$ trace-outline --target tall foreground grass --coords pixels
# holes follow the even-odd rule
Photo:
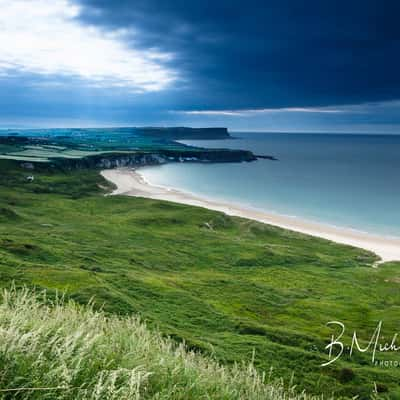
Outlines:
[[[49,302],[44,292],[39,295],[31,291],[11,289],[1,292],[0,317],[0,399],[186,399],[306,399],[305,395],[295,395],[292,390],[286,390],[280,382],[269,383],[251,366],[241,366],[225,367],[210,359],[186,350],[183,345],[178,345],[150,330],[138,318],[120,318],[116,316],[108,316],[91,308],[60,300]]]

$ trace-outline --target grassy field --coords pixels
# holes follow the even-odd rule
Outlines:
[[[189,348],[209,354],[226,364],[251,360],[254,351],[254,364],[261,371],[269,371],[288,382],[293,379],[299,390],[305,389],[309,392],[369,398],[375,389],[391,398],[400,398],[400,368],[383,368],[371,364],[371,354],[361,353],[345,357],[325,368],[319,365],[327,360],[325,348],[333,331],[324,325],[334,319],[346,324],[348,335],[355,329],[360,337],[369,339],[379,320],[383,320],[385,331],[389,337],[400,329],[400,263],[385,263],[377,269],[370,266],[377,259],[371,253],[204,209],[138,198],[102,196],[108,189],[108,185],[95,170],[65,171],[43,165],[32,171],[22,170],[17,162],[0,160],[0,281],[2,286],[8,287],[13,283],[48,289],[50,294],[63,290],[74,300],[85,303],[93,298],[95,307],[103,307],[105,312],[122,315],[139,314],[149,325],[179,342],[184,340]],[[387,353],[385,359],[395,360],[397,355]],[[35,175],[33,183],[26,179],[27,175]]]
[[[172,140],[162,140],[158,137],[152,137],[142,133],[136,132],[134,128],[117,128],[113,129],[60,129],[38,130],[4,131],[0,130],[0,159],[6,159],[29,162],[47,162],[58,159],[76,159],[103,154],[122,153],[130,154],[136,151],[143,151],[173,150],[184,151],[189,147]]]
[[[149,330],[138,318],[110,316],[70,301],[66,303],[60,300],[49,302],[45,292],[41,293],[13,289],[0,294],[0,327],[1,331],[0,354],[3,369],[0,378],[0,398],[5,399],[122,400],[144,399],[149,400],[195,400],[202,399],[227,400],[306,400],[311,397],[296,394],[293,390],[284,387],[281,381],[268,381],[269,377],[259,374],[252,364],[227,367],[195,352],[186,350],[183,345],[164,338],[157,332]]]

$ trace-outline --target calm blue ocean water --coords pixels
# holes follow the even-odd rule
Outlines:
[[[170,164],[157,167],[147,167],[142,170],[145,177],[151,183],[177,188],[212,198],[225,200],[260,209],[369,232],[395,236],[400,236],[400,136],[375,135],[255,133],[234,133],[235,139],[219,141],[193,141],[184,143],[207,147],[220,147],[252,150],[257,154],[267,154],[276,156],[280,161],[260,160],[252,163],[230,164]]]

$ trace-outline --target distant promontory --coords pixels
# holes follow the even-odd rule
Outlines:
[[[270,155],[256,156],[250,151],[234,149],[218,148],[206,148],[182,143],[178,140],[221,140],[231,138],[226,128],[153,127],[123,127],[121,128],[80,128],[48,129],[0,131],[0,159],[8,159],[22,162],[26,166],[32,167],[34,163],[48,163],[60,165],[70,168],[105,168],[128,167],[139,165],[161,164],[171,162],[199,162],[203,163],[244,162],[254,161],[259,158],[276,159]]]
[[[157,137],[170,140],[206,140],[227,139],[231,137],[227,129],[223,127],[209,128],[200,128],[178,127],[144,127],[140,128],[135,128],[140,134],[152,137]]]

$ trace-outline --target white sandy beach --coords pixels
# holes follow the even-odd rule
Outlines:
[[[259,221],[265,223],[330,240],[339,243],[350,245],[369,250],[381,257],[382,261],[389,261],[400,260],[400,239],[374,235],[343,228],[322,224],[293,217],[253,210],[238,205],[207,199],[177,190],[151,185],[145,181],[137,170],[122,168],[121,169],[103,170],[101,173],[104,178],[115,184],[118,188],[111,194],[118,195],[124,195],[142,197],[169,201],[203,207],[223,212],[229,215],[242,217]]]

